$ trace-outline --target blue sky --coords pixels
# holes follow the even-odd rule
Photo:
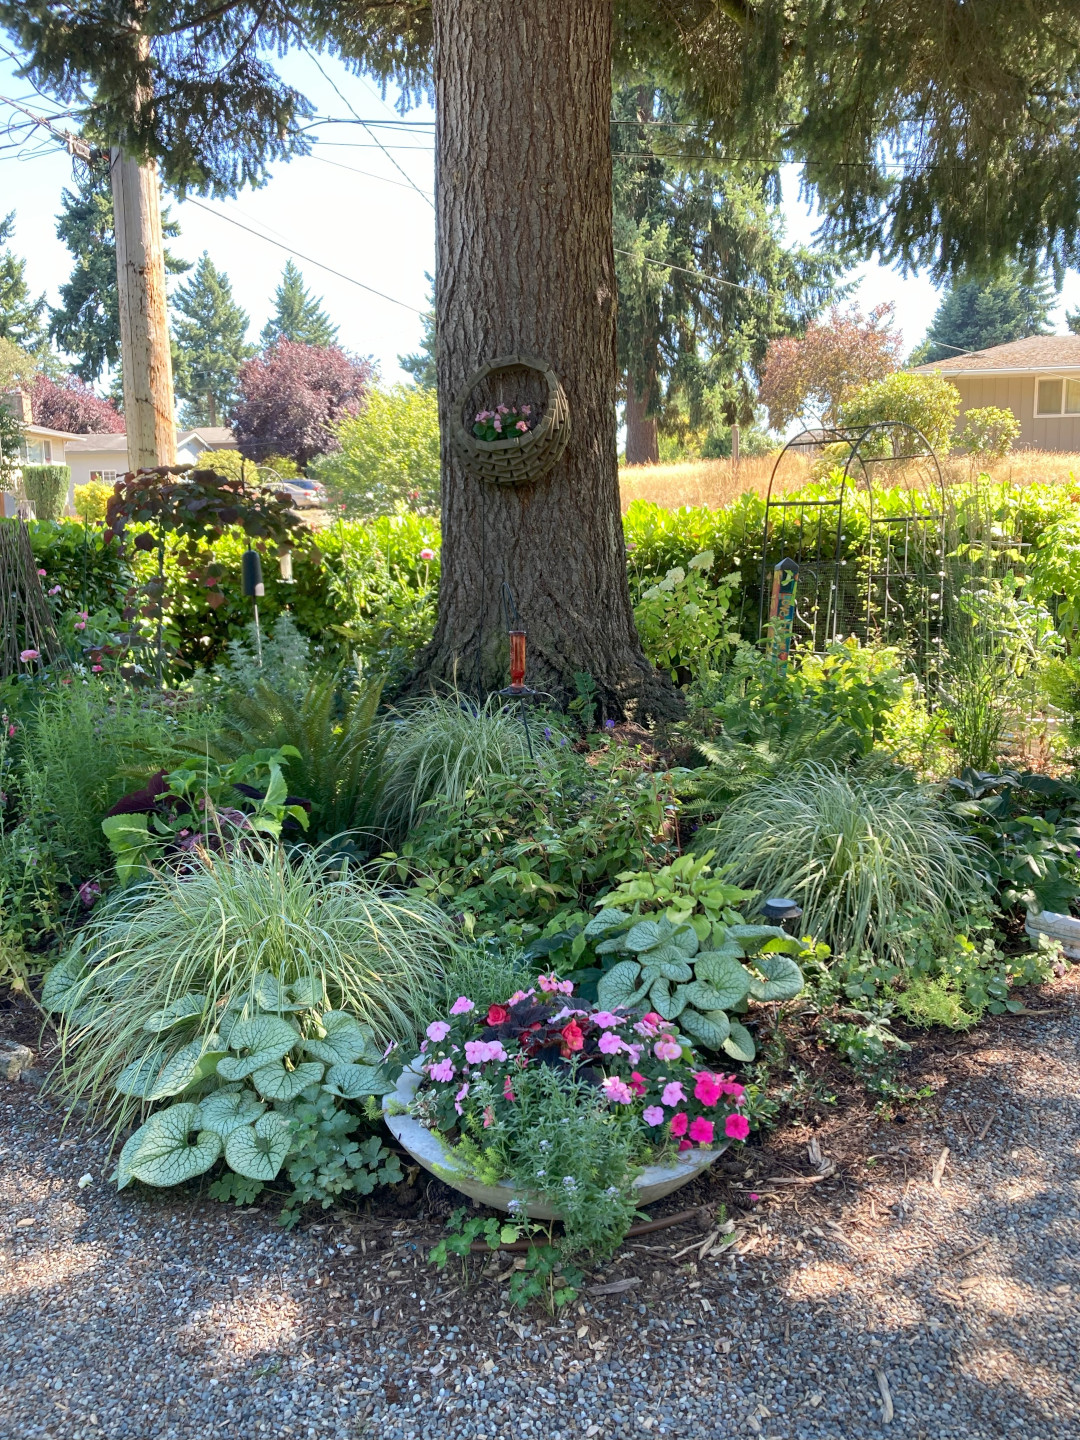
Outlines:
[[[183,234],[169,248],[192,262],[206,249],[231,279],[235,295],[251,317],[253,339],[266,320],[287,254],[294,254],[311,291],[321,296],[346,348],[375,358],[386,383],[403,378],[396,357],[417,347],[428,288],[425,274],[434,268],[433,147],[430,109],[421,106],[402,118],[372,81],[351,74],[335,60],[294,54],[282,63],[288,78],[312,100],[321,116],[342,118],[350,123],[321,126],[313,155],[276,166],[267,185],[230,201],[171,202]],[[41,143],[41,132],[14,149],[10,143],[28,132],[18,128],[0,136],[0,214],[16,209],[15,251],[27,258],[30,284],[53,300],[70,270],[70,256],[54,233],[62,188],[72,185],[71,161],[63,151]],[[928,280],[871,263],[855,268],[856,298],[866,310],[881,301],[893,301],[907,349],[922,339],[937,304],[937,293]],[[788,240],[808,242],[816,220],[798,196],[797,171],[785,172],[785,221]],[[12,63],[0,56],[0,92],[39,110],[60,109],[35,98],[26,82],[16,79]],[[1070,273],[1055,317],[1057,329],[1064,330],[1064,310],[1080,303],[1080,276]],[[394,304],[316,266],[315,260],[404,304]],[[13,112],[0,105],[0,123],[6,126]],[[350,110],[372,124],[370,129],[353,122]]]

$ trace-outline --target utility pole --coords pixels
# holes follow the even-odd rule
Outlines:
[[[176,464],[174,398],[157,168],[153,161],[141,164],[114,146],[110,153],[119,308],[123,390],[129,466],[134,469]]]

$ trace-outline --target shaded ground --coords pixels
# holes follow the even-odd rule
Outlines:
[[[442,1185],[413,1185],[374,1213],[331,1211],[286,1236],[268,1211],[225,1209],[196,1193],[112,1190],[102,1145],[74,1130],[62,1134],[58,1112],[27,1083],[0,1085],[0,1436],[60,1440],[380,1436],[380,1440],[627,1436],[729,1437],[1020,1437],[1049,1440],[1080,1434],[1080,1289],[1080,971],[1028,1001],[1049,1014],[990,1022],[969,1035],[919,1047],[909,1077],[935,1092],[899,1126],[849,1088],[833,1103],[810,1103],[805,1124],[789,1124],[666,1203],[671,1210],[702,1202],[737,1219],[735,1245],[718,1251],[715,1225],[675,1227],[631,1241],[590,1285],[631,1281],[619,1294],[585,1294],[569,1315],[511,1312],[504,1297],[512,1256],[482,1257],[439,1274],[424,1262],[450,1201]],[[8,1012],[0,1030],[26,1032],[26,1016]]]

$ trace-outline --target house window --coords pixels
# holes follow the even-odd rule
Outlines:
[[[89,476],[89,481],[111,484],[115,483],[118,473],[114,470],[91,470]]]
[[[21,460],[27,464],[40,464],[47,463],[46,444],[43,440],[24,439],[21,448]]]
[[[1080,379],[1046,378],[1037,380],[1036,393],[1036,415],[1041,417],[1058,416],[1080,416]]]

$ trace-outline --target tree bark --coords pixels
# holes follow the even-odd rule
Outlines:
[[[627,386],[626,419],[626,464],[631,465],[654,465],[659,463],[658,430],[656,417],[647,415],[647,403],[645,395],[639,395],[633,381],[629,380]]]
[[[616,448],[615,294],[609,128],[612,0],[560,0],[536,13],[508,0],[433,0],[437,170],[437,357],[442,443],[442,560],[438,629],[421,662],[421,678],[449,680],[477,693],[498,690],[508,684],[508,645],[499,601],[504,580],[512,588],[529,641],[527,684],[561,700],[574,693],[574,672],[591,673],[607,714],[636,701],[638,713],[669,713],[676,697],[643,655],[633,622],[620,517]],[[470,476],[449,445],[452,406],[470,372],[500,354],[542,355],[558,373],[569,399],[572,435],[562,459],[541,480],[517,487],[486,484]],[[524,371],[494,394],[477,394],[467,404],[534,399]]]
[[[116,251],[123,392],[129,466],[134,469],[176,464],[176,445],[173,384],[157,169],[153,163],[141,164],[114,146],[110,153]]]

